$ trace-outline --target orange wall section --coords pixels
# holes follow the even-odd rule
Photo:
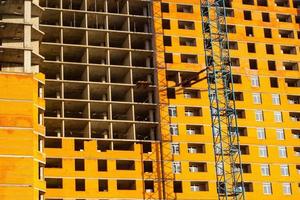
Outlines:
[[[38,123],[38,110],[45,110],[45,103],[42,96],[38,96],[39,86],[43,91],[44,77],[42,74],[8,73],[0,73],[0,160],[0,199],[7,200],[15,199],[34,200],[39,200],[39,194],[45,192],[45,184],[43,174],[39,178],[39,165],[42,166],[45,164],[45,155],[43,152],[43,137],[45,133],[43,122]]]

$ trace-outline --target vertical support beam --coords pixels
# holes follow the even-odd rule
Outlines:
[[[24,3],[24,49],[25,47],[24,54],[24,72],[30,73],[31,71],[31,53],[32,53],[30,49],[31,49],[31,12],[31,8],[32,2],[29,0],[25,0]]]

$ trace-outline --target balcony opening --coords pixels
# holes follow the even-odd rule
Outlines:
[[[183,37],[179,37],[179,42],[181,46],[196,46],[196,38],[191,38]]]
[[[297,0],[293,0],[293,7],[296,8],[300,9],[300,1]]]
[[[289,7],[290,5],[289,4],[289,0],[275,0],[275,2],[276,6],[283,7]]]
[[[202,108],[196,107],[185,107],[185,116],[202,116]]]
[[[279,36],[282,38],[294,38],[294,31],[292,30],[279,30]]]
[[[255,59],[249,59],[249,65],[250,69],[252,69],[257,70],[258,68],[257,60]]]
[[[257,0],[257,5],[260,6],[268,6],[268,4],[267,0]]]
[[[290,112],[289,114],[291,121],[296,122],[300,121],[300,113],[298,112]]]
[[[144,188],[146,193],[150,193],[154,192],[154,181],[145,181],[144,184]]]
[[[116,169],[119,170],[135,170],[135,162],[130,160],[116,160]]]
[[[59,178],[47,178],[45,179],[46,183],[46,188],[55,189],[59,189],[63,188],[63,179]]]
[[[298,71],[299,70],[298,63],[296,62],[283,62],[283,67],[285,70]]]
[[[267,44],[266,45],[266,53],[269,54],[274,54],[274,49],[273,45]]]
[[[300,96],[296,95],[287,95],[287,99],[289,104],[300,104]]]
[[[245,27],[246,35],[246,36],[251,37],[253,37],[254,36],[253,27]]]
[[[193,98],[201,98],[200,90],[190,89],[184,89],[183,94],[184,94],[184,98],[188,99]]]
[[[250,153],[249,146],[247,145],[240,145],[240,151],[242,155],[249,155]]]
[[[183,192],[182,187],[182,181],[173,181],[173,189],[174,193],[182,193]]]
[[[206,153],[205,144],[189,143],[188,144],[188,153],[192,154],[201,153]]]
[[[74,150],[77,151],[84,151],[84,140],[76,140],[75,138],[74,143]]]
[[[62,159],[60,158],[46,158],[46,164],[45,168],[62,168]]]
[[[134,143],[132,142],[114,142],[113,145],[114,150],[117,151],[134,151]]]
[[[209,191],[209,187],[208,182],[192,181],[190,187],[191,187],[191,191]]]
[[[242,3],[248,5],[254,5],[254,0],[242,0]]]
[[[85,164],[84,159],[75,159],[75,171],[84,171],[85,169]]]
[[[300,173],[300,165],[296,165],[296,170],[299,175]]]
[[[181,54],[181,62],[183,63],[187,63],[196,64],[198,63],[198,59],[197,55],[191,55],[185,54]]]
[[[75,179],[75,190],[78,191],[85,191],[85,179]]]
[[[246,118],[246,115],[245,110],[241,109],[238,109],[236,110],[237,118],[244,119]]]
[[[270,77],[270,87],[274,88],[278,88],[279,87],[278,82],[278,78],[274,77]]]
[[[207,165],[206,163],[198,162],[190,162],[189,165],[189,171],[192,172],[207,172]]]
[[[299,157],[300,157],[300,147],[294,147],[294,151],[296,156]]]
[[[239,58],[230,58],[230,62],[231,66],[235,67],[239,67],[240,66],[240,62]]]
[[[177,12],[189,13],[193,13],[193,6],[191,5],[187,5],[177,4]]]
[[[97,161],[98,171],[107,171],[107,160],[99,159]]]
[[[298,79],[286,78],[285,81],[286,86],[289,87],[300,87],[300,79]]]
[[[267,38],[272,38],[272,30],[268,28],[264,28],[264,37]]]
[[[224,25],[221,25],[221,32],[226,32],[226,29],[228,33],[236,33],[236,26],[234,25],[226,25],[228,26]]]
[[[144,171],[145,172],[152,173],[153,171],[153,162],[151,161],[143,161]]]
[[[117,180],[117,190],[136,190],[136,181],[134,180]]]
[[[45,148],[62,148],[62,141],[61,139],[45,138]]]
[[[236,101],[244,101],[244,99],[243,92],[234,92],[233,95],[231,95],[229,97],[230,100],[233,100],[233,96],[234,95]]]
[[[178,28],[181,29],[190,30],[194,30],[195,28],[195,23],[192,21],[180,21],[179,19],[178,24]]]
[[[274,61],[268,61],[268,67],[269,71],[276,71],[276,62]]]
[[[204,134],[204,129],[203,125],[186,125],[186,131],[188,135],[195,135],[202,134],[200,135]]]
[[[281,53],[286,54],[295,54],[293,55],[297,54],[297,52],[296,47],[290,46],[283,46],[279,47],[281,48]]]
[[[276,17],[277,17],[277,21],[280,22],[292,22],[292,19],[290,15],[282,14],[277,14]]]
[[[107,192],[108,190],[108,180],[104,180],[100,179],[102,180],[98,180],[98,191],[101,192]]]
[[[270,18],[269,13],[262,13],[262,21],[265,22],[270,22]]]
[[[97,151],[100,152],[105,152],[109,150],[111,150],[111,142],[107,141],[103,141],[99,140],[97,142]]]
[[[252,20],[252,18],[251,11],[244,11],[244,20]]]
[[[296,139],[300,139],[300,129],[291,129],[291,133],[292,133],[294,138]]]

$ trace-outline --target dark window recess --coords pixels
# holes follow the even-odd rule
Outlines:
[[[173,185],[174,193],[182,193],[183,192],[182,187],[182,181],[173,181]]]
[[[59,188],[63,188],[63,179],[59,178],[45,178],[46,184],[46,188],[54,188],[58,189]]]
[[[194,30],[195,28],[195,23],[192,21],[178,21],[178,28],[181,29],[190,30]]]
[[[236,50],[238,50],[238,42],[233,41],[229,41],[229,49]]]
[[[254,0],[242,0],[242,3],[248,5],[254,5]]]
[[[278,88],[278,78],[274,77],[270,77],[270,86],[274,88]]]
[[[260,6],[268,6],[268,4],[267,0],[257,0],[257,5]]]
[[[75,179],[75,190],[78,191],[85,191],[85,180],[83,179]]]
[[[235,100],[238,101],[243,101],[244,100],[243,95],[243,93],[241,92],[234,92]],[[231,100],[233,100],[233,95],[230,95],[229,98]]]
[[[247,130],[247,128],[245,127],[238,127],[238,132],[240,136],[247,136],[248,135]]]
[[[75,159],[75,171],[84,171],[85,170],[85,166],[84,159]]]
[[[240,66],[240,62],[239,58],[230,58],[230,63],[231,65],[236,67],[239,66]]]
[[[151,143],[143,143],[143,153],[148,153],[152,152],[152,148]]]
[[[270,22],[270,17],[269,13],[262,13],[262,21],[265,22]]]
[[[293,0],[293,7],[296,8],[300,9],[300,1],[298,0]]]
[[[275,4],[280,7],[289,7],[289,0],[275,0]]]
[[[193,13],[193,6],[191,5],[184,5],[178,4],[177,7],[177,12],[189,13]]]
[[[268,61],[268,67],[269,71],[276,71],[276,62],[274,61]]]
[[[98,191],[103,192],[107,192],[108,190],[108,180],[98,180]]]
[[[153,165],[152,161],[143,161],[144,168],[144,172],[147,172],[152,173],[153,171]]]
[[[298,31],[297,34],[298,39],[300,39],[300,31]]]
[[[253,37],[254,36],[253,27],[245,27],[246,35],[246,36]]]
[[[241,75],[232,75],[232,82],[235,83],[240,83],[238,84],[242,83]]]
[[[164,36],[163,38],[164,46],[171,46],[172,44],[171,36]]]
[[[241,109],[237,109],[236,111],[237,115],[237,117],[241,119],[245,119],[246,117],[246,115],[245,110]]]
[[[163,19],[162,21],[162,25],[163,29],[170,29],[170,20],[167,19]]]
[[[74,140],[74,150],[77,151],[83,151],[84,149],[84,140]]]
[[[240,145],[240,150],[242,155],[249,155],[250,153],[249,146],[247,145]]]
[[[154,192],[154,181],[145,181],[144,188],[146,192]]]
[[[98,171],[107,171],[107,160],[100,159],[97,161],[98,165]]]
[[[129,160],[116,160],[116,169],[119,170],[135,170],[135,161]]]
[[[299,24],[300,24],[300,16],[295,16],[295,22]]]
[[[242,167],[243,173],[251,173],[252,172],[251,168],[251,164],[242,164]]]
[[[175,88],[167,88],[167,97],[170,99],[175,99],[176,97],[176,92]]]
[[[255,59],[249,59],[249,65],[250,69],[258,69],[258,67],[257,60]]]
[[[46,158],[46,163],[45,168],[62,168],[62,159],[60,158]]]
[[[136,190],[136,181],[134,180],[117,180],[117,190]]]
[[[267,44],[266,45],[266,53],[269,54],[274,54],[274,49],[273,45]]]
[[[249,53],[255,53],[256,52],[255,43],[247,43],[247,48]]]
[[[168,14],[169,10],[169,4],[167,3],[161,3],[161,12],[167,12]]]
[[[244,11],[244,20],[252,20],[252,18],[251,11]]]
[[[246,192],[253,192],[253,183],[249,182],[244,182],[245,193]]]
[[[271,29],[265,28],[264,29],[264,37],[267,38],[272,38],[272,33]]]
[[[164,54],[165,60],[165,62],[168,63],[173,63],[173,54],[171,53],[166,53]]]
[[[62,141],[61,139],[45,138],[45,148],[62,148]]]

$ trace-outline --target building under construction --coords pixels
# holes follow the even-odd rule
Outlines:
[[[300,0],[123,0],[0,0],[0,200],[136,200],[140,199],[187,200],[207,200],[282,199],[292,200],[300,199],[300,8]]]

